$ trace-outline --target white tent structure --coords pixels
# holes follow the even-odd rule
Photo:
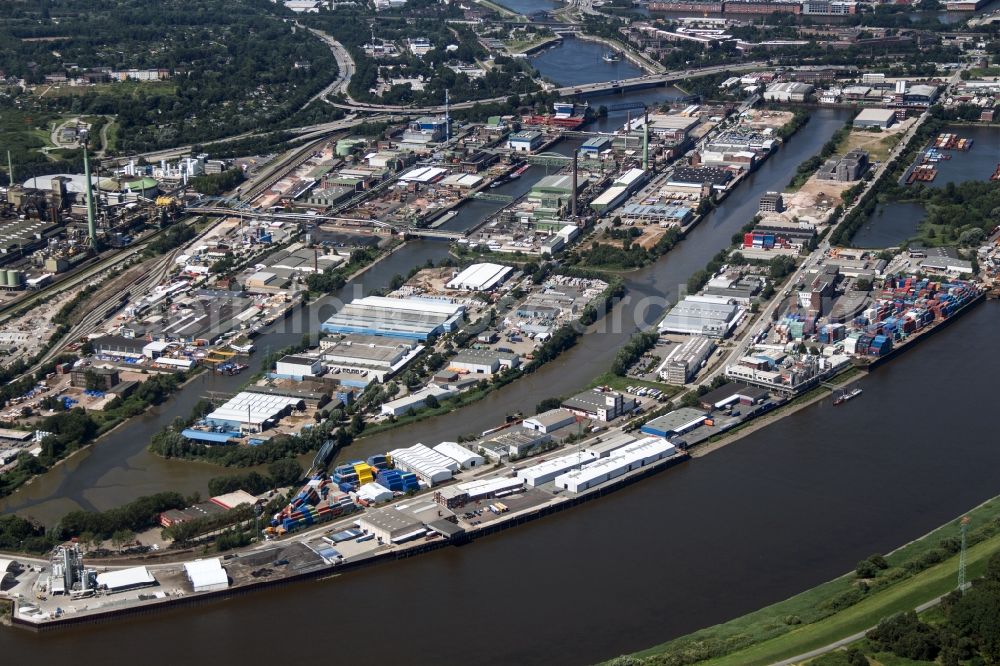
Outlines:
[[[192,585],[194,592],[208,592],[226,589],[229,585],[228,575],[222,566],[219,558],[204,560],[199,560],[184,563],[186,574]]]

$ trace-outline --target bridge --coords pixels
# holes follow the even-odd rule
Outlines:
[[[642,76],[634,78],[555,88],[551,90],[560,96],[580,99],[612,94],[620,94],[631,91],[666,86],[688,78],[726,72],[752,71],[767,64],[758,61],[731,65],[721,65],[702,68]],[[444,105],[422,107],[369,104],[351,104],[335,103],[334,106],[350,111],[409,115],[445,113]],[[498,97],[452,104],[450,108],[454,110],[471,108],[478,104],[506,101],[508,96]]]
[[[544,152],[531,155],[525,157],[525,161],[530,164],[538,166],[551,166],[562,167],[569,163],[573,157],[551,152]]]

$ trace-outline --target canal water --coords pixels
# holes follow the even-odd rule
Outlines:
[[[143,664],[304,662],[321,659],[362,665],[387,663],[573,665],[597,662],[627,651],[641,649],[780,600],[847,571],[870,553],[887,551],[921,535],[999,492],[1000,448],[990,434],[995,426],[988,410],[969,409],[968,395],[988,394],[1000,369],[994,333],[1000,304],[992,300],[865,379],[863,397],[839,407],[822,401],[704,458],[681,465],[594,502],[473,543],[333,579],[300,584],[217,603],[103,625],[42,634],[0,628],[0,650],[11,663],[60,662],[106,653],[142,655]],[[961,418],[930,418],[930,414],[961,414]]]
[[[973,180],[987,181],[1000,164],[1000,128],[993,126],[979,126],[953,125],[945,128],[942,132],[955,134],[961,137],[975,140],[973,146],[969,151],[948,150],[952,159],[939,161],[935,165],[937,169],[937,178],[926,185],[933,187],[944,187],[950,182],[958,183]]]
[[[888,203],[879,203],[870,218],[855,234],[851,240],[851,245],[858,248],[873,249],[881,249],[899,246],[916,235],[920,224],[927,212],[920,203],[910,202],[890,202]]]
[[[959,137],[973,139],[973,147],[967,151],[945,151],[952,158],[935,163],[938,173],[936,179],[923,185],[936,188],[945,187],[949,183],[957,184],[971,180],[987,182],[1000,163],[1000,128],[993,126],[976,126],[952,125],[945,128],[943,133],[956,133]],[[862,228],[852,238],[851,243],[854,247],[876,249],[898,246],[917,235],[918,228],[927,213],[921,203],[910,202],[881,202]]]

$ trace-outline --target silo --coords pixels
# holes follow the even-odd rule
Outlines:
[[[11,287],[20,287],[22,283],[22,274],[20,270],[6,270],[6,277],[7,285]]]
[[[8,281],[7,272],[3,270],[0,270],[0,287],[5,287],[9,285]]]

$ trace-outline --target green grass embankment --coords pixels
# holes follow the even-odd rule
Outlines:
[[[882,618],[932,600],[953,589],[957,582],[959,519],[956,519],[887,555],[888,568],[862,585],[853,572],[813,588],[798,595],[727,622],[704,629],[634,654],[648,664],[696,663],[717,666],[728,664],[768,664],[823,647],[876,625]],[[967,513],[970,519],[968,562],[968,577],[973,578],[982,572],[990,555],[1000,550],[1000,497],[995,497]]]
[[[874,627],[882,618],[913,609],[946,594],[956,588],[958,560],[957,555],[933,567],[886,589],[845,610],[823,620],[792,631],[784,635],[723,657],[704,662],[708,666],[762,666],[822,648],[842,639]],[[981,576],[986,568],[987,560],[1000,549],[1000,536],[996,536],[969,549],[967,553],[967,571],[970,578]]]

